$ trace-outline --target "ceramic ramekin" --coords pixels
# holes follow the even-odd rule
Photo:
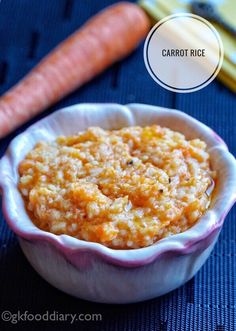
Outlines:
[[[92,301],[108,303],[127,303],[141,301],[162,295],[180,286],[193,277],[207,259],[216,241],[226,216],[236,199],[236,162],[234,158],[229,152],[226,145],[218,135],[202,123],[179,111],[141,104],[132,104],[125,106],[114,104],[81,104],[63,109],[40,121],[15,138],[10,145],[5,155],[0,162],[0,185],[3,196],[3,211],[8,224],[18,237],[23,251],[30,263],[41,276],[51,284],[63,291],[74,296]],[[18,181],[18,164],[39,140],[51,141],[59,135],[68,135],[73,134],[90,126],[99,126],[109,130],[134,125],[148,125],[156,123],[182,132],[188,139],[197,137],[202,139],[207,143],[211,159],[212,168],[217,171],[217,182],[211,206],[204,216],[190,229],[185,232],[161,240],[149,247],[131,250],[116,250],[105,247],[101,244],[88,242],[76,239],[66,235],[59,236],[39,230],[31,221],[26,211],[22,197],[17,187]]]

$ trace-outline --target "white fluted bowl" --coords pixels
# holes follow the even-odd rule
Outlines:
[[[216,133],[202,123],[179,111],[141,104],[132,104],[125,106],[114,104],[80,104],[60,110],[38,122],[14,139],[11,143],[5,155],[0,162],[0,185],[3,196],[3,211],[8,224],[18,237],[22,250],[31,264],[39,274],[51,284],[63,291],[77,297],[97,302],[116,303],[125,303],[141,301],[162,295],[180,286],[193,277],[207,259],[214,246],[226,216],[236,199],[236,162],[234,158],[229,152],[225,143]],[[199,138],[207,143],[213,170],[217,170],[217,183],[210,208],[193,227],[182,233],[161,240],[151,246],[145,248],[129,250],[115,250],[104,246],[98,243],[87,242],[65,235],[57,235],[42,231],[33,224],[25,209],[24,202],[17,186],[19,178],[18,171],[18,166],[20,162],[39,140],[51,141],[60,135],[71,135],[90,126],[99,126],[106,129],[117,129],[125,126],[138,125],[143,126],[155,123],[183,133],[188,139]]]

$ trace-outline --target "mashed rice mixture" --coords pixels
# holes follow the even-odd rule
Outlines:
[[[210,198],[206,191],[212,182],[212,174],[209,164],[209,155],[206,151],[206,144],[197,138],[188,142],[182,134],[156,125],[146,127],[129,127],[119,130],[107,131],[97,127],[92,127],[85,131],[69,137],[59,137],[56,141],[48,143],[44,142],[37,144],[21,163],[19,167],[20,180],[19,188],[25,200],[27,209],[33,221],[40,229],[57,234],[65,234],[88,241],[97,242],[112,248],[128,249],[149,246],[161,238],[185,231],[197,221],[209,206]]]

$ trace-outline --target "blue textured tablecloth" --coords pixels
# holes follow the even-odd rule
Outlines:
[[[26,322],[20,321],[17,325],[1,321],[0,330],[7,330],[12,327],[18,330],[33,329],[34,326],[39,330],[65,330],[69,329],[110,331],[169,330],[175,331],[184,330],[203,331],[207,330],[222,331],[236,330],[236,216],[236,211],[235,207],[227,217],[223,230],[212,254],[198,274],[184,286],[162,297],[143,303],[121,306],[90,303],[67,296],[54,288],[41,279],[25,259],[13,234],[7,227],[0,208],[0,311],[42,313],[46,311],[62,313],[101,313],[103,317],[101,322],[77,322],[73,324],[66,322]],[[35,121],[46,114],[64,106],[82,102],[116,102],[121,103],[140,102],[180,109],[210,126],[221,135],[228,145],[232,153],[236,155],[236,96],[217,81],[200,91],[189,94],[175,94],[160,87],[149,77],[143,62],[141,45],[137,51],[127,59],[109,69],[103,74],[34,120]],[[0,93],[2,93],[15,83],[53,47],[77,28],[100,9],[114,2],[106,0],[2,0],[0,4]],[[0,158],[13,137],[27,127],[29,123],[0,142]]]

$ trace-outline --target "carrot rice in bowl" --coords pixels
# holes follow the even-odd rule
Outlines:
[[[124,127],[118,130],[105,130],[99,127],[90,127],[86,130],[70,136],[61,136],[51,142],[39,142],[26,156],[19,166],[19,188],[24,199],[27,211],[36,226],[43,230],[59,235],[66,234],[82,240],[100,243],[108,247],[116,249],[126,249],[146,247],[165,237],[180,233],[192,227],[206,211],[210,203],[214,174],[210,168],[209,156],[205,142],[199,139],[187,140],[184,135],[176,131],[157,125],[143,127],[137,126]]]
[[[107,303],[127,303],[143,301],[165,294],[180,286],[192,278],[205,262],[213,249],[223,225],[225,218],[236,199],[236,162],[223,141],[213,130],[183,112],[149,105],[131,104],[125,106],[116,104],[78,104],[58,111],[38,122],[14,139],[0,162],[0,190],[2,194],[3,213],[8,224],[17,236],[23,252],[35,270],[49,283],[68,294],[91,301]]]

